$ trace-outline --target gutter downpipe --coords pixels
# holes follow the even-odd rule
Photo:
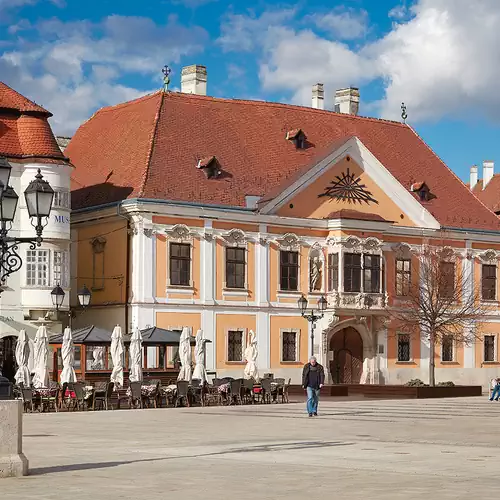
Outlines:
[[[130,231],[130,219],[126,216],[121,214],[121,208],[123,201],[117,204],[117,216],[121,218],[126,220],[127,224],[126,228],[127,232],[126,255],[126,264],[125,287],[125,296],[124,305],[125,309],[124,313],[125,321],[125,334],[128,334],[129,326],[129,297],[130,285],[129,281],[130,273],[130,240],[131,236]]]

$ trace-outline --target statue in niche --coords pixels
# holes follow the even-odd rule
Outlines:
[[[310,291],[321,291],[322,285],[322,261],[318,255],[315,255],[310,258]]]

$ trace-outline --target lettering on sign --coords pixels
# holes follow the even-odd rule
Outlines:
[[[70,217],[65,215],[54,215],[55,222],[61,224],[69,224],[70,222]]]

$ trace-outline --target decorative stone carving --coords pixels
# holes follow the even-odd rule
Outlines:
[[[382,246],[382,242],[378,239],[374,237],[370,237],[363,241],[363,249],[364,253],[378,252],[380,251]]]
[[[236,246],[243,244],[246,242],[246,238],[245,234],[242,230],[238,229],[234,228],[236,229],[232,229],[227,233],[221,236],[229,245]]]
[[[315,243],[311,249],[309,256],[309,288],[311,292],[317,292],[322,290],[323,286],[324,255],[321,247],[319,244]]]
[[[496,265],[498,260],[498,255],[496,251],[492,249],[488,249],[480,254],[478,256],[481,262],[485,264]]]
[[[444,261],[447,262],[453,262],[455,261],[457,256],[454,249],[451,247],[444,247],[443,249],[439,251],[440,258]]]
[[[143,231],[144,235],[149,238],[150,238],[154,235],[152,234],[156,234],[156,230],[153,228],[144,228]]]
[[[339,303],[337,307],[352,309],[382,309],[386,307],[387,303],[387,295],[385,294],[352,293],[341,293],[339,296]]]
[[[267,237],[260,236],[259,239],[259,243],[261,246],[265,246],[267,245],[269,241]]]
[[[106,239],[103,237],[98,236],[90,241],[92,248],[94,253],[102,253],[106,244]]]
[[[412,252],[411,246],[409,244],[405,243],[398,243],[392,247],[394,254],[397,259],[407,259],[411,258]]]
[[[214,236],[212,232],[210,231],[205,231],[203,234],[204,239],[209,242],[211,242],[213,240]]]
[[[171,230],[167,230],[166,233],[171,237],[175,239],[182,240],[189,238],[191,235],[190,229],[185,225],[183,224],[175,224]]]
[[[342,246],[354,252],[362,252],[362,240],[359,238],[355,236],[350,236],[345,240],[341,241]]]
[[[284,250],[297,250],[300,245],[300,240],[298,236],[296,234],[292,233],[286,233],[282,238],[277,240],[278,245]]]

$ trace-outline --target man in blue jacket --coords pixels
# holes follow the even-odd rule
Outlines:
[[[310,417],[317,416],[317,412],[320,390],[323,387],[325,378],[323,366],[319,364],[313,355],[303,369],[302,380],[302,385],[307,392],[307,411]]]

